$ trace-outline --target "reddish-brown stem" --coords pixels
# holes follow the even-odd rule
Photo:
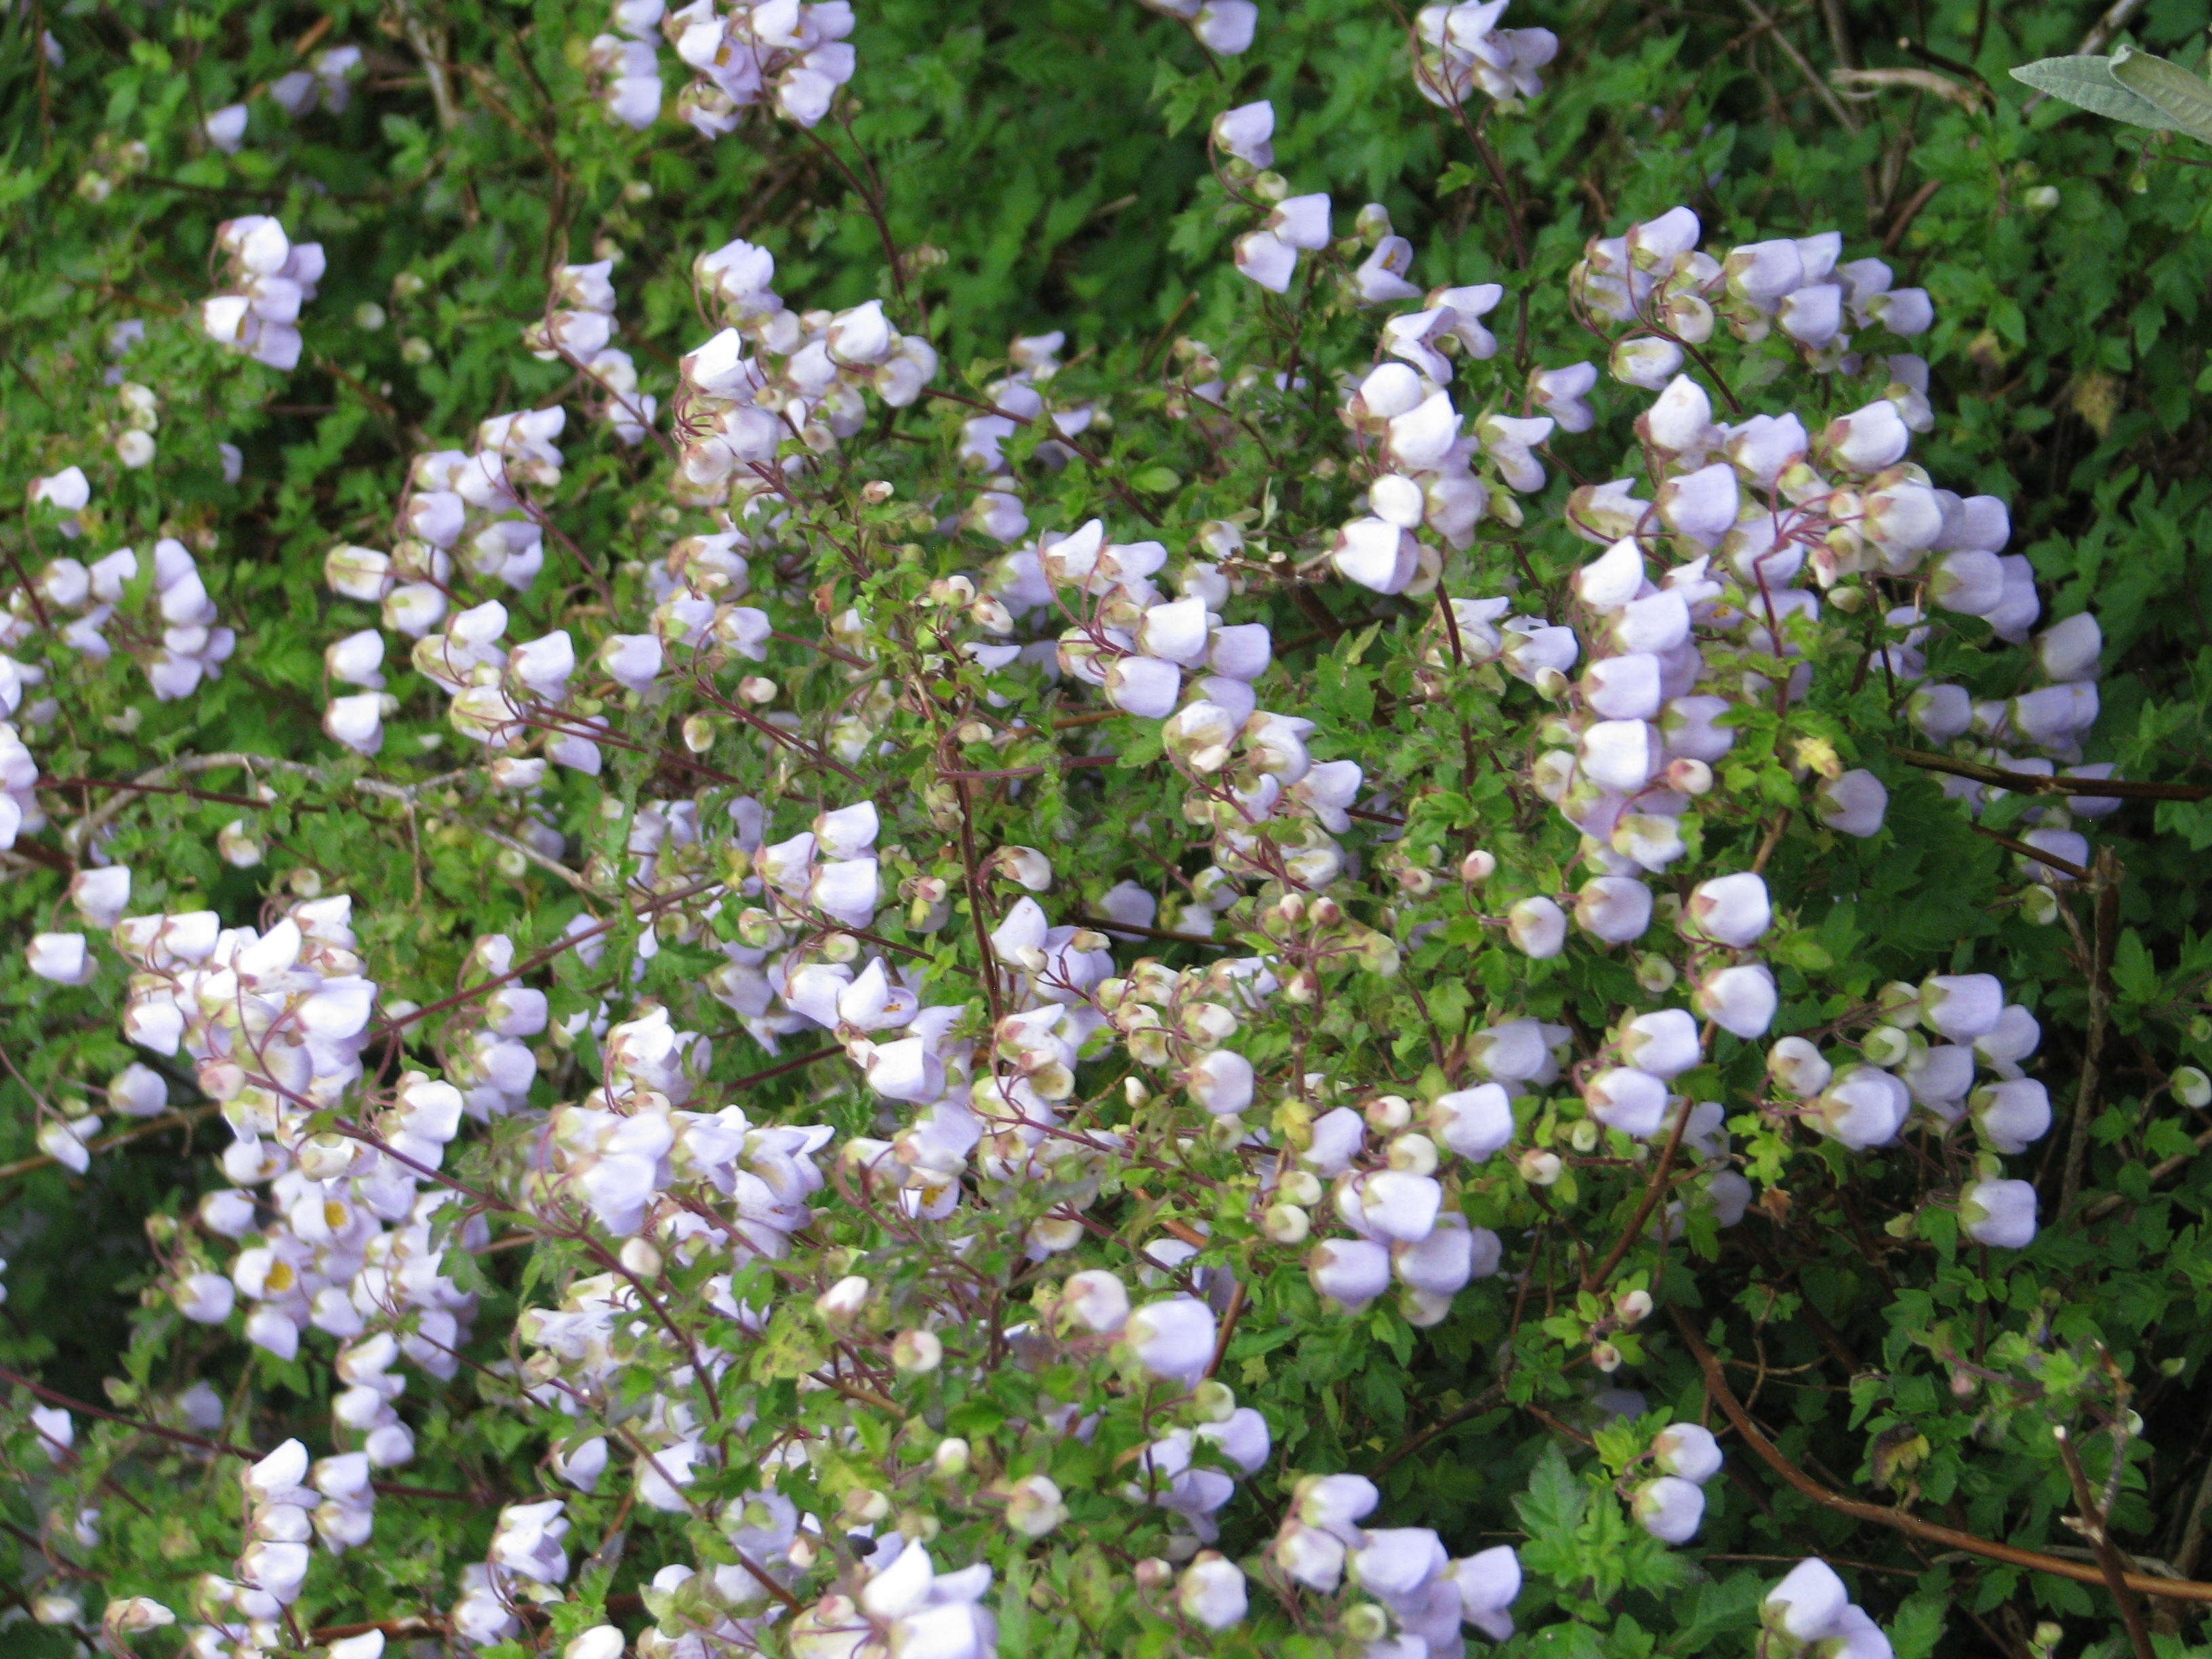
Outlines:
[[[1718,1361],[1681,1310],[1670,1308],[1669,1315],[1705,1377],[1709,1393],[1752,1452],[1802,1496],[1835,1511],[1980,1557],[2088,1584],[2106,1583],[2103,1568],[1990,1540],[1926,1521],[1904,1510],[1859,1501],[1832,1492],[1797,1468],[1760,1431],[1729,1386]],[[2122,1572],[2122,1583],[2132,1592],[2191,1602],[2212,1603],[2212,1584]]]

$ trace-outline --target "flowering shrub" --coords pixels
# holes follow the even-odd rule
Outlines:
[[[1843,5],[1823,40],[1747,3],[1758,38],[1464,3],[1410,15],[1178,0],[975,24],[939,6],[786,0],[320,11],[122,3],[94,15],[25,13],[15,200],[71,185],[51,243],[14,254],[0,771],[9,951],[2,1526],[23,1652],[979,1659],[989,1654],[1816,1655],[2181,1651],[2205,1602],[2203,1415],[2212,964],[2185,877],[2212,830],[2203,805],[2197,345],[2153,349],[2204,287],[2197,186],[2154,146],[2116,184],[2114,135],[1959,78],[2061,45],[2072,24],[1940,8],[1916,69],[1864,68]],[[1875,119],[1838,94],[1937,103]]]

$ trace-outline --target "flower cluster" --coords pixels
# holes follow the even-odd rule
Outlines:
[[[658,118],[664,90],[652,33],[660,29],[696,77],[678,97],[679,117],[703,136],[715,138],[733,131],[746,109],[768,100],[787,119],[811,129],[827,114],[836,93],[854,74],[853,9],[848,0],[695,0],[679,8],[665,8],[660,0],[617,0],[611,17],[616,33],[598,35],[590,44],[589,58],[602,80],[605,106],[615,118],[636,130],[648,127]]]
[[[1536,72],[1553,61],[1559,50],[1559,38],[1548,28],[1498,28],[1508,0],[1458,0],[1457,3],[1428,5],[1415,15],[1414,82],[1424,99],[1445,108],[1463,105],[1478,89],[1504,108],[1514,108],[1542,93],[1542,81]]]
[[[289,70],[267,85],[266,94],[286,115],[296,118],[309,115],[319,107],[338,114],[350,105],[355,83],[363,71],[363,55],[359,46],[343,45],[319,50],[307,68]],[[244,144],[251,112],[245,101],[219,106],[206,116],[201,128],[209,144],[224,155],[235,155]]]
[[[292,243],[279,222],[267,215],[252,215],[226,222],[217,229],[216,247],[228,259],[231,284],[201,303],[201,327],[209,338],[276,369],[289,370],[296,366],[303,343],[298,324],[302,307],[313,298],[325,270],[325,257],[319,243]]]
[[[1513,1638],[1521,1583],[1584,1550],[1681,1571],[1724,1454],[1657,1372],[1682,1274],[1759,1260],[1790,1213],[1878,1168],[1887,1237],[2032,1247],[2038,1190],[2005,1170],[2051,1129],[2039,985],[1971,945],[1866,969],[1828,903],[1913,813],[2020,840],[1998,902],[2030,923],[2059,915],[2106,797],[2002,801],[2024,776],[2088,775],[2103,635],[2087,611],[2050,625],[2001,501],[1946,490],[1908,455],[1931,430],[1927,297],[1829,234],[1705,251],[1684,207],[1591,242],[1564,286],[1596,351],[1547,353],[1504,282],[1413,282],[1416,248],[1372,203],[1340,238],[1332,200],[1273,174],[1274,106],[1255,101],[1211,124],[1252,330],[1168,346],[1163,377],[1121,386],[1048,329],[952,377],[918,326],[917,260],[842,311],[787,306],[768,246],[731,240],[690,265],[708,338],[682,356],[665,410],[617,339],[615,257],[559,265],[520,343],[560,386],[411,456],[390,524],[328,552],[325,681],[317,760],[266,759],[306,807],[392,832],[326,890],[327,843],[310,835],[249,921],[229,907],[288,826],[251,756],[190,757],[84,807],[0,724],[0,850],[69,871],[24,954],[36,990],[147,1052],[38,1104],[41,1156],[81,1176],[112,1120],[221,1118],[220,1179],[154,1224],[149,1337],[313,1383],[328,1413],[263,1455],[280,1407],[132,1387],[167,1447],[242,1463],[244,1547],[179,1603],[195,1659],[245,1659],[304,1640],[377,1659],[387,1629],[599,1659],[992,1657],[1000,1624],[1064,1607],[1198,1650],[1299,1630],[1369,1659],[1447,1659]],[[0,623],[0,717],[73,754],[70,673],[131,658],[106,684],[186,707],[235,648],[201,569],[214,538],[183,515],[96,561],[37,556]],[[623,0],[579,59],[617,120],[642,132],[661,112],[656,28],[698,75],[678,109],[710,137],[763,102],[811,127],[854,70],[843,0]],[[1445,1432],[1523,1410],[1556,1433],[1512,1531],[1384,1499],[1387,1471]],[[289,368],[322,255],[260,216],[222,226],[232,288],[202,307],[208,335]],[[1490,3],[1420,11],[1416,78],[1433,103],[1531,100],[1559,42]],[[408,1616],[317,1622],[395,1504],[462,1498],[386,1472],[453,1461],[471,1512],[423,1550]],[[1764,1602],[1762,1652],[1885,1659],[1881,1634],[1823,1563],[1805,1561]],[[201,795],[228,810],[215,897],[116,826],[125,811]],[[27,1422],[57,1492],[127,1431],[46,1403]],[[1224,56],[1253,44],[1246,0],[1145,0]],[[1336,1362],[1372,1348],[1458,1389],[1423,1413]],[[32,528],[103,529],[81,468],[32,484]],[[109,465],[151,465],[158,403],[122,366],[110,352],[126,430]],[[1905,797],[1884,751],[1911,732],[1957,756],[1946,790]],[[325,56],[279,102],[341,107],[357,58]],[[112,1636],[175,1619],[160,1601],[115,1597]],[[44,1530],[96,1538],[99,1512],[72,1495]],[[182,781],[252,760],[242,798]],[[653,289],[623,337],[656,357]]]

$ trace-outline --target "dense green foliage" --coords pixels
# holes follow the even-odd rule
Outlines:
[[[1253,553],[1230,623],[1267,622],[1276,650],[1262,704],[1313,720],[1316,755],[1356,759],[1402,839],[1367,842],[1344,908],[1395,945],[1350,951],[1303,1007],[1249,1017],[1250,1127],[1295,1136],[1314,1114],[1294,1098],[1310,1070],[1362,1103],[1466,1087],[1468,1036],[1523,1013],[1571,1031],[1585,1059],[1639,1005],[1632,955],[1582,947],[1540,961],[1506,947],[1455,872],[1492,848],[1525,894],[1564,890],[1578,839],[1520,775],[1553,740],[1534,694],[1498,672],[1442,675],[1437,605],[1291,574],[1360,509],[1337,379],[1365,372],[1377,315],[1330,302],[1327,276],[1278,297],[1237,271],[1231,248],[1255,221],[1209,165],[1206,131],[1222,110],[1262,98],[1292,190],[1374,202],[1415,248],[1421,287],[1501,283],[1500,351],[1454,383],[1461,409],[1522,412],[1529,368],[1603,362],[1571,301],[1568,272],[1593,240],[1686,204],[1716,252],[1765,238],[1838,232],[1932,297],[1935,418],[1911,459],[1960,494],[2008,502],[2051,619],[2094,610],[2103,632],[2102,714],[2085,747],[2123,779],[2203,784],[2212,744],[2212,228],[2206,151],[2044,102],[2007,70],[2075,50],[2099,9],[1934,1],[1518,0],[1508,22],[1557,31],[1545,88],[1524,109],[1422,100],[1408,68],[1408,19],[1376,0],[1298,0],[1263,14],[1252,50],[1219,58],[1134,0],[871,0],[858,9],[859,72],[811,131],[757,109],[726,138],[606,118],[584,44],[606,27],[599,3],[21,4],[0,19],[0,479],[82,467],[93,481],[79,538],[39,504],[0,520],[0,581],[23,596],[46,561],[174,536],[197,557],[238,651],[189,696],[155,702],[128,650],[105,664],[36,645],[53,716],[26,740],[50,822],[0,865],[0,1588],[26,1610],[52,1590],[186,1605],[195,1575],[231,1572],[241,1542],[236,1464],[135,1427],[205,1380],[224,1402],[216,1440],[351,1444],[331,1419],[335,1343],[311,1332],[295,1358],[178,1316],[180,1272],[228,1269],[192,1218],[228,1133],[187,1059],[154,1060],[122,1034],[129,969],[111,950],[88,985],[33,976],[21,947],[78,926],[65,895],[98,817],[131,912],[266,926],[292,896],[352,896],[383,1020],[434,1008],[485,976],[484,935],[514,939],[518,963],[581,913],[614,918],[610,950],[548,955],[554,1020],[657,1003],[714,1040],[695,1109],[835,1127],[841,1139],[897,1133],[860,1079],[777,1053],[704,990],[730,921],[665,939],[631,979],[652,925],[612,894],[641,803],[756,795],[776,838],[872,798],[882,817],[891,950],[986,1031],[979,940],[1020,890],[981,899],[975,849],[1035,847],[1056,924],[1129,881],[1166,889],[1169,938],[1116,940],[1120,975],[1140,951],[1202,971],[1221,954],[1186,937],[1205,837],[1155,722],[1114,713],[1073,681],[987,669],[926,635],[944,583],[1004,550],[955,520],[963,422],[1001,397],[1009,340],[1060,329],[1055,404],[1094,400],[1104,418],[1046,465],[1039,428],[1006,443],[1032,527],[1103,518],[1185,559],[1206,526],[1237,521]],[[1758,1197],[1730,1228],[1694,1204],[1670,1245],[1643,1206],[1650,1149],[1583,1119],[1571,1085],[1519,1111],[1521,1136],[1573,1148],[1558,1185],[1524,1181],[1509,1156],[1447,1201],[1505,1239],[1505,1265],[1427,1328],[1385,1300],[1349,1316],[1264,1235],[1203,1115],[1088,1056],[1075,1086],[1144,1155],[1096,1179],[1083,1267],[1203,1233],[1205,1266],[1237,1271],[1219,1376],[1268,1419],[1273,1457],[1222,1513],[1218,1549],[1256,1560],[1309,1474],[1353,1472],[1382,1490],[1376,1521],[1431,1527],[1455,1556],[1512,1543],[1523,1567],[1509,1659],[1745,1652],[1790,1562],[1838,1564],[1899,1658],[2131,1651],[2108,1587],[1947,1545],[1930,1526],[2094,1568],[2053,1425],[2068,1425],[2137,1571],[2212,1578],[2212,1127],[2176,1068],[2212,1066],[2212,921],[2196,874],[2212,845],[2212,800],[2130,799],[2094,827],[2094,878],[2030,887],[2016,840],[2048,798],[2014,793],[1971,819],[1900,717],[1879,605],[1827,617],[1833,652],[1808,701],[1747,717],[1675,885],[1761,868],[1777,910],[1775,1027],[1836,1047],[1865,1036],[1887,984],[1991,973],[2039,1022],[2057,1123],[2003,1171],[2036,1184],[2043,1228],[2025,1250],[1965,1237],[1953,1213],[1975,1150],[1917,1129],[1877,1153],[1805,1133],[1771,1111],[1765,1042],[1715,1040],[1674,1088],[1731,1121]],[[692,261],[741,236],[775,255],[775,288],[793,310],[884,304],[941,355],[943,397],[869,416],[784,503],[793,515],[751,557],[779,630],[763,664],[810,742],[843,763],[801,765],[718,702],[707,744],[619,690],[585,711],[624,722],[599,776],[549,773],[539,815],[568,850],[527,860],[521,808],[447,780],[483,750],[446,719],[447,697],[386,660],[403,705],[373,759],[326,737],[329,646],[374,608],[332,594],[332,547],[390,545],[411,457],[468,445],[480,421],[576,398],[572,365],[520,343],[559,267],[615,260],[617,343],[669,408],[680,360],[722,325],[696,297]],[[1094,1653],[1359,1653],[1382,1632],[1254,1595],[1255,1617],[1210,1632],[1138,1594],[1136,1562],[1168,1548],[1165,1512],[1124,1501],[1128,1464],[1176,1409],[1117,1376],[1103,1349],[957,1381],[898,1373],[896,1411],[802,1389],[833,1348],[812,1299],[845,1275],[933,1272],[934,1234],[856,1219],[849,1206],[782,1279],[738,1267],[740,1299],[778,1310],[739,1370],[719,1501],[759,1486],[779,1421],[836,1443],[781,1489],[810,1515],[875,1522],[852,1495],[903,1459],[901,1513],[939,1504],[942,1565],[987,1559],[1007,1658]],[[666,1612],[646,1581],[667,1562],[709,1559],[696,1516],[571,1492],[515,1380],[523,1311],[614,1259],[580,1220],[534,1231],[526,1179],[544,1112],[602,1073],[592,1035],[543,1042],[530,1112],[469,1127],[447,1167],[480,1194],[491,1249],[448,1248],[443,1271],[478,1300],[464,1364],[405,1399],[416,1460],[380,1498],[373,1543],[319,1556],[272,1652],[452,1605],[502,1504],[566,1495],[575,1553],[598,1552],[494,1653],[557,1651],[605,1620],[633,1633]],[[671,504],[659,440],[624,447],[573,408],[549,511],[559,548],[514,637],[646,631],[647,568],[712,525],[698,504]],[[1640,471],[1629,392],[1602,379],[1591,431],[1553,435],[1548,485],[1445,558],[1445,588],[1465,599],[1521,585],[1516,604],[1557,621],[1595,550],[1564,526],[1576,487]],[[289,375],[211,343],[219,223],[264,212],[329,264]],[[1677,1419],[1721,1431],[1728,1462],[1694,1543],[1669,1547],[1630,1516],[1654,1432]],[[1024,1259],[1025,1231],[1080,1186],[997,1194],[969,1263],[997,1340],[1060,1268]],[[1879,393],[1809,373],[1775,342],[1711,348],[1747,406],[1800,409],[1810,430]],[[1072,1518],[1009,1543],[1003,1490],[924,1485],[926,1439],[963,1436],[994,1476],[1047,1474]],[[1840,837],[1794,811],[1824,761],[1867,769],[1888,790],[1883,831]],[[289,117],[264,94],[318,49],[351,41],[366,59],[344,109]],[[2002,699],[2033,683],[1984,629],[1937,633],[1930,673]],[[455,1072],[459,1021],[377,1024],[368,1073]],[[159,400],[158,455],[120,463],[111,330],[143,321],[121,362]],[[2130,26],[2145,46],[2196,66],[2203,0],[2150,0]],[[2203,1601],[2127,1596],[2161,1656],[2203,1651]],[[76,1449],[54,1462],[27,1425],[32,1384],[117,1414],[76,1419]],[[167,1076],[173,1111],[141,1126],[112,1115],[108,1079],[135,1060]],[[819,641],[882,665],[890,694],[855,750],[833,723],[869,693]],[[113,1146],[66,1169],[40,1125],[98,1110]],[[1112,1401],[1096,1439],[1044,1436],[1038,1401]],[[1729,1429],[1699,1349],[1778,1449],[1771,1462]],[[30,1656],[79,1650],[63,1627],[7,1625],[0,1645]],[[613,1419],[646,1400],[670,1357],[631,1356]],[[1256,890],[1217,937],[1266,954]],[[292,764],[159,775],[179,757],[246,754]],[[251,125],[227,155],[202,131],[243,100]],[[914,883],[949,889],[951,924],[925,927]],[[1194,385],[1229,380],[1232,413],[1194,408]],[[238,820],[263,851],[228,861],[217,843]],[[1888,1515],[1822,1504],[1777,1469]],[[823,1595],[840,1562],[825,1559],[797,1598]]]

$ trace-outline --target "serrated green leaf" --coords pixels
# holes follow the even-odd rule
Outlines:
[[[1907,1598],[1899,1607],[1888,1626],[1895,1659],[1928,1659],[1936,1650],[1944,1629],[1946,1596],[1923,1592]]]
[[[1561,1542],[1570,1538],[1581,1523],[1587,1508],[1587,1496],[1557,1443],[1549,1442],[1532,1473],[1528,1490],[1514,1498],[1515,1510],[1532,1538]]]
[[[2011,76],[2038,90],[2096,113],[2156,131],[2177,131],[2177,125],[2149,99],[2124,83],[2116,76],[2113,59],[2094,55],[2074,55],[2042,59],[2012,69]]]

